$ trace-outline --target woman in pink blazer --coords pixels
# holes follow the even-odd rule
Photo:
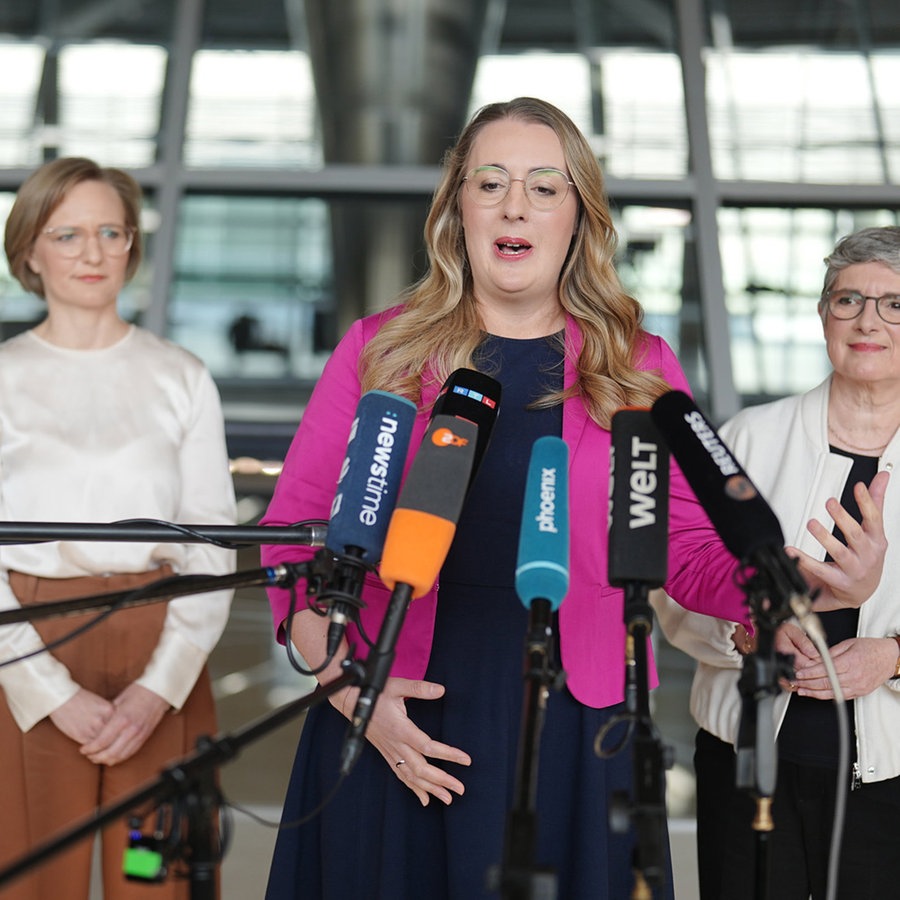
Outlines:
[[[328,516],[357,404],[363,392],[376,388],[407,396],[419,408],[407,465],[419,447],[436,394],[449,373],[462,366],[481,370],[502,382],[502,407],[461,516],[438,586],[412,603],[400,635],[395,663],[374,712],[360,760],[334,798],[341,746],[358,690],[347,689],[311,711],[304,725],[270,877],[268,897],[464,900],[497,895],[487,885],[488,871],[501,862],[507,813],[512,802],[523,691],[522,661],[528,613],[514,592],[514,570],[526,469],[533,441],[545,433],[563,437],[570,450],[571,575],[556,627],[567,685],[551,694],[542,735],[534,865],[552,870],[560,898],[621,899],[632,895],[634,834],[611,831],[607,803],[610,793],[631,786],[631,757],[628,749],[609,760],[596,757],[593,741],[600,727],[621,709],[624,685],[623,592],[608,585],[606,559],[611,416],[620,406],[646,406],[667,389],[688,387],[670,347],[642,330],[640,305],[622,290],[612,264],[616,241],[598,164],[582,134],[562,112],[541,100],[522,98],[481,109],[449,153],[426,227],[431,271],[389,311],[357,321],[334,351],[306,409],[264,522],[275,525]],[[672,474],[669,594],[694,600],[698,611],[745,620],[742,595],[731,579],[735,567],[677,469]],[[290,638],[312,668],[323,661],[328,620],[304,609],[294,616]],[[373,578],[364,591],[363,629],[376,636],[390,593]],[[351,625],[344,648],[317,676],[324,683],[336,677],[349,647],[365,648],[357,628]],[[273,589],[271,601],[278,636],[285,641],[288,592]],[[295,549],[264,547],[264,564],[298,560]],[[324,803],[326,807],[297,828],[288,828]],[[671,878],[660,896],[671,896]]]

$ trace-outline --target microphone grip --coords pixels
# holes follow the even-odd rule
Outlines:
[[[544,598],[537,598],[531,602],[529,611],[528,632],[526,642],[529,653],[538,653],[540,658],[546,660],[550,653],[552,637],[552,616],[553,610],[552,601]]]
[[[344,777],[351,772],[361,753],[367,728],[372,716],[377,699],[385,685],[395,658],[396,644],[413,595],[413,586],[398,582],[391,595],[388,607],[375,645],[366,659],[366,674],[342,750],[340,774]]]
[[[625,703],[626,711],[633,716],[646,711],[649,716],[649,701],[647,693],[648,664],[646,646],[646,642],[652,630],[653,618],[652,608],[649,603],[649,590],[647,585],[636,581],[627,581],[624,587],[623,611],[626,629],[625,650]]]
[[[634,651],[635,639],[633,633],[626,633],[625,674],[625,687],[624,700],[626,712],[633,716],[638,713],[639,683],[637,668],[637,662]]]
[[[330,619],[326,639],[326,658],[331,659],[336,654],[345,633],[347,623],[355,610],[359,609],[361,592],[366,570],[364,559],[364,549],[357,547],[348,547],[345,554],[339,556],[335,563],[333,584],[325,594],[331,600]]]
[[[665,789],[666,751],[659,738],[652,729],[639,729],[634,743],[635,817],[637,869],[641,872],[648,885],[657,887],[664,884],[666,871],[666,845],[665,824],[666,820]]]

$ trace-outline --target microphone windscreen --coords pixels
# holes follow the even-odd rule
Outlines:
[[[536,440],[532,447],[525,489],[515,581],[516,592],[527,609],[537,599],[549,600],[553,610],[558,609],[568,589],[569,581],[568,451],[566,443],[559,437],[545,436]]]
[[[384,391],[372,390],[362,396],[357,407],[327,529],[326,547],[333,552],[344,553],[355,547],[364,561],[374,564],[380,559],[391,515],[396,504],[416,412],[415,404],[405,398]]]
[[[433,418],[413,461],[389,524],[379,573],[383,582],[393,590],[398,583],[411,585],[413,598],[418,598],[432,588],[452,542],[464,500],[475,453],[477,425],[466,419],[440,414]]]
[[[433,407],[432,417],[439,415],[449,415],[471,420],[478,428],[478,432],[473,463],[469,481],[469,486],[476,474],[489,442],[493,426],[498,414],[501,395],[501,384],[491,377],[477,371],[465,368],[460,368],[451,373],[443,385]]]
[[[784,539],[782,529],[774,512],[758,491],[711,424],[688,395],[680,391],[671,391],[657,398],[652,408],[652,417],[688,482],[726,547],[741,561],[748,561],[758,549],[769,546],[783,547]]]
[[[666,581],[668,564],[669,453],[652,419],[649,409],[619,409],[613,416],[611,425],[610,494],[608,552],[608,577],[610,585],[619,586],[637,582],[652,587],[661,586]]]

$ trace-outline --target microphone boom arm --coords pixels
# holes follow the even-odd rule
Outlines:
[[[93,609],[111,609],[151,603],[177,597],[227,589],[258,586],[289,586],[309,574],[310,563],[296,563],[246,570],[224,575],[190,575],[166,577],[131,590],[123,590],[0,610],[0,626],[54,616],[71,614]]]
[[[38,543],[62,540],[73,541],[91,541],[171,543],[285,544],[323,547],[327,530],[325,524],[301,524],[285,527],[257,526],[223,526],[178,524],[152,520],[137,519],[108,523],[34,522],[26,521],[0,523],[0,545]]]

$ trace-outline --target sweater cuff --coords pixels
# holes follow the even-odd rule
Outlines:
[[[12,716],[20,729],[25,733],[69,700],[80,690],[80,686],[73,680],[66,666],[46,652],[28,660],[24,660],[6,668],[0,681]]]
[[[156,693],[164,699],[177,711],[181,708],[189,696],[205,665],[208,655],[205,651],[185,639],[173,630],[164,634],[163,638],[157,646],[144,672],[135,682]]]

